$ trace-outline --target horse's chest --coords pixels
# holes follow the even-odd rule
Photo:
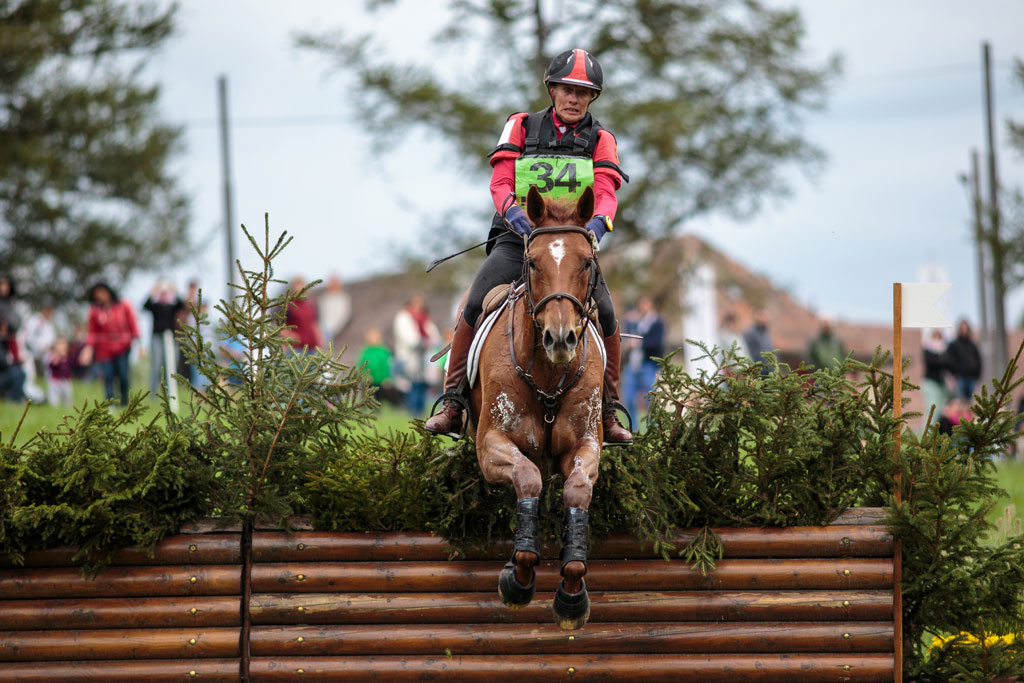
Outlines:
[[[521,392],[499,391],[486,404],[487,423],[486,428],[501,430],[526,453],[540,454],[547,450],[558,453],[570,450],[580,439],[597,436],[601,418],[601,387],[595,387],[588,392],[578,391],[569,392],[558,405],[556,413],[545,415],[544,408],[534,395]]]

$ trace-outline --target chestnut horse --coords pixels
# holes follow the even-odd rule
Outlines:
[[[496,322],[481,349],[479,381],[473,389],[472,402],[477,421],[475,450],[486,481],[513,485],[517,495],[517,520],[513,556],[500,575],[499,592],[505,605],[519,609],[532,601],[540,552],[538,537],[538,503],[544,479],[557,468],[565,477],[563,496],[565,519],[560,559],[562,578],[553,603],[554,618],[563,629],[577,629],[587,622],[590,611],[585,583],[588,510],[598,473],[603,435],[602,418],[603,353],[592,294],[600,275],[591,234],[583,227],[594,212],[594,194],[588,187],[575,205],[545,201],[534,187],[527,196],[527,215],[536,227],[525,240],[523,287],[510,291],[511,303]]]

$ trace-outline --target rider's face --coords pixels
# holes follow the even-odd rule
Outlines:
[[[588,88],[560,83],[552,85],[549,90],[555,110],[560,120],[568,124],[574,124],[578,122],[585,116],[588,107],[594,96],[594,91]]]

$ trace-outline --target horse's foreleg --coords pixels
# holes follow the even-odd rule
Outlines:
[[[534,568],[539,562],[538,516],[539,496],[542,486],[542,479],[539,469],[503,433],[491,430],[485,433],[478,451],[478,459],[485,478],[489,483],[504,483],[513,485],[517,494],[517,522],[512,560],[505,566],[499,579],[499,592],[505,604],[514,608],[525,606],[531,601],[535,590],[536,576]]]
[[[562,467],[566,480],[563,492],[563,501],[565,505],[565,524],[563,530],[563,545],[561,553],[561,571],[563,578],[553,605],[557,622],[564,629],[578,629],[589,619],[589,600],[583,578],[586,572],[586,556],[589,515],[588,510],[599,469],[600,447],[596,439],[586,437],[568,454],[563,458]]]

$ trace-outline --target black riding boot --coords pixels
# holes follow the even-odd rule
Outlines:
[[[604,441],[606,445],[628,445],[633,443],[633,435],[619,421],[616,410],[619,404],[619,393],[618,386],[619,382],[621,357],[619,329],[617,325],[612,334],[604,338],[607,362],[604,378],[605,399],[603,409],[603,419]]]

